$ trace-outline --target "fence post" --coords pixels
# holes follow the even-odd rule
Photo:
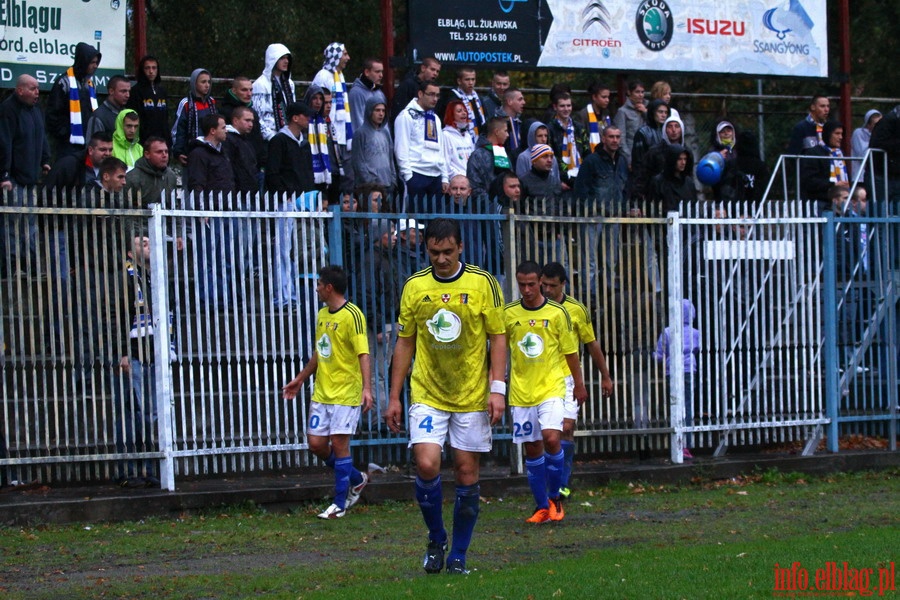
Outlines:
[[[328,208],[332,213],[333,217],[329,223],[329,234],[328,238],[330,241],[327,262],[332,265],[343,267],[343,259],[344,253],[342,245],[343,241],[342,236],[342,205],[339,203]]]
[[[823,241],[824,246],[823,259],[823,300],[822,312],[824,335],[824,372],[823,376],[825,391],[826,411],[829,421],[827,439],[827,450],[835,454],[839,450],[838,437],[839,432],[838,415],[838,405],[840,397],[838,374],[837,348],[836,287],[836,239],[834,213],[827,210],[824,214],[826,220]]]
[[[667,213],[668,269],[669,343],[669,370],[670,424],[673,429],[670,443],[671,461],[677,464],[683,463],[684,437],[684,404],[685,400],[684,385],[683,336],[682,313],[682,259],[680,217],[677,211]]]
[[[156,403],[158,416],[157,427],[157,437],[163,457],[160,461],[160,475],[161,487],[169,491],[175,491],[174,472],[174,461],[172,457],[174,433],[173,428],[173,403],[171,361],[170,350],[172,342],[170,332],[170,311],[168,299],[168,280],[166,253],[166,242],[163,218],[160,214],[161,204],[151,204],[152,215],[149,222],[151,257],[150,271],[152,279],[156,284],[152,289],[152,304],[154,331],[154,359]]]

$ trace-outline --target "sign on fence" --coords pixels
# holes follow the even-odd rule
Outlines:
[[[0,87],[14,87],[16,78],[22,74],[30,74],[38,80],[42,90],[49,90],[57,76],[72,65],[75,46],[80,42],[88,43],[99,49],[102,54],[101,65],[95,75],[95,84],[102,88],[110,76],[124,71],[126,36],[126,1],[120,0],[0,0]]]
[[[411,50],[415,63],[430,55],[445,63],[501,66],[513,69],[529,67],[736,73],[822,77],[828,76],[826,0],[757,1],[737,0],[461,0],[451,3],[409,0]]]

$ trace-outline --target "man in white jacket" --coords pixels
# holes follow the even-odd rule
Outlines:
[[[443,159],[441,143],[441,120],[434,112],[440,93],[440,87],[434,82],[423,82],[420,86],[416,98],[410,101],[396,118],[395,127],[394,149],[400,175],[406,186],[406,207],[416,212],[428,212],[427,207],[432,205],[433,200],[449,190],[449,175],[446,163]]]
[[[268,46],[265,57],[265,67],[259,78],[252,85],[252,105],[259,115],[262,134],[265,140],[269,140],[283,127],[287,124],[286,109],[295,99],[295,87],[291,77],[292,54],[284,44],[274,43]]]

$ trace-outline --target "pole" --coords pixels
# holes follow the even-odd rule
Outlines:
[[[382,88],[388,101],[389,105],[393,98],[394,90],[394,72],[391,61],[394,54],[393,23],[393,17],[392,0],[381,0],[381,11],[382,55],[384,70],[384,77],[382,83]]]
[[[147,54],[146,29],[146,11],[145,0],[134,0],[133,9],[134,63],[136,76],[139,70],[141,58]]]
[[[851,59],[849,5],[849,0],[840,0],[840,13],[839,22],[841,46],[840,77],[840,108],[844,134],[842,152],[849,157],[851,153],[852,116],[850,83]]]

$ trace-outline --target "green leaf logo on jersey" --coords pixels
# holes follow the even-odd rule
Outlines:
[[[333,348],[331,340],[327,333],[324,333],[321,337],[317,342],[316,347],[317,353],[323,358],[329,358],[332,354]]]
[[[544,349],[544,343],[541,337],[532,332],[528,332],[517,345],[521,352],[528,358],[536,358],[542,354]]]
[[[455,340],[460,336],[462,327],[459,316],[443,307],[435,315],[433,319],[425,321],[426,326],[429,333],[440,343],[449,343]]]

